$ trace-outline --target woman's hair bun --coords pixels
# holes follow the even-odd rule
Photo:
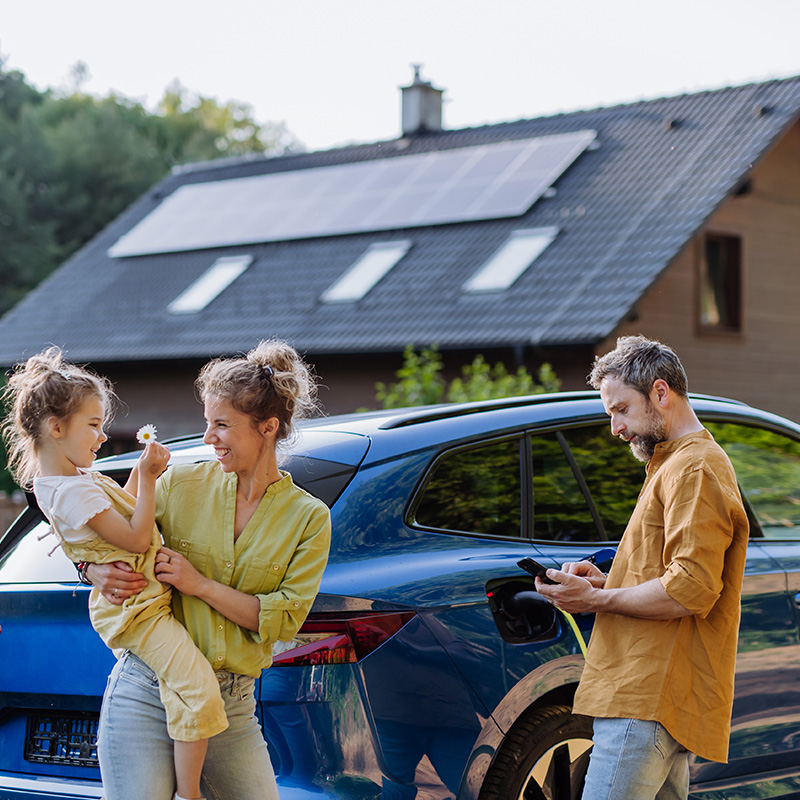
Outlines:
[[[249,415],[258,422],[274,416],[280,421],[277,441],[289,438],[293,430],[293,420],[313,416],[318,410],[316,395],[316,379],[310,367],[290,344],[277,338],[262,341],[244,357],[213,360],[204,366],[196,383],[202,400],[211,395],[225,400],[238,410]]]

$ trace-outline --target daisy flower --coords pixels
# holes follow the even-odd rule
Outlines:
[[[156,434],[157,430],[155,426],[151,424],[142,426],[137,432],[136,438],[139,443],[147,445],[146,444],[157,441],[157,436]]]

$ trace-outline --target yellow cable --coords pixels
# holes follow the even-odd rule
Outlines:
[[[581,651],[584,657],[586,657],[587,649],[586,643],[574,617],[569,613],[559,609],[560,613],[564,616],[576,637]]]

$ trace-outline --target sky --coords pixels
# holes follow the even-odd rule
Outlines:
[[[400,87],[411,83],[414,63],[422,64],[422,78],[445,90],[444,125],[452,129],[705,90],[800,74],[800,0],[423,0],[216,0],[139,0],[125,3],[106,0],[5,0],[0,3],[0,51],[6,70],[19,69],[37,88],[69,89],[75,63],[84,62],[91,77],[80,88],[99,97],[115,91],[154,110],[166,87],[176,81],[199,95],[249,104],[258,122],[282,122],[309,150],[395,138],[400,134]]]

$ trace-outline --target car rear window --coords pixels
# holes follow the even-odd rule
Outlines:
[[[413,514],[414,524],[427,528],[506,537],[518,537],[522,535],[520,456],[521,439],[510,439],[476,447],[454,450],[444,454],[433,466]]]

